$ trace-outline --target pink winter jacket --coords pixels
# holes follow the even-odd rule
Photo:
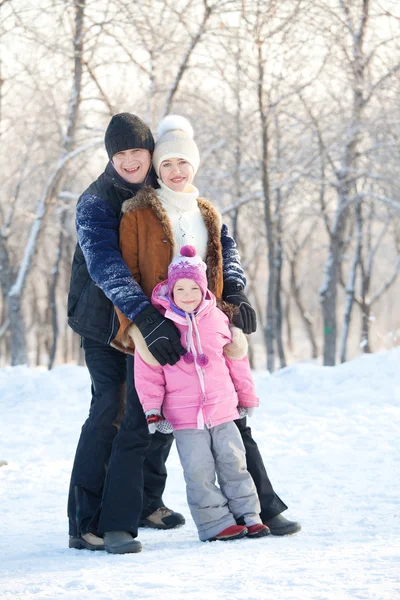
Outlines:
[[[159,410],[172,425],[173,429],[213,427],[239,418],[237,406],[248,407],[255,407],[259,404],[247,357],[247,344],[244,334],[236,328],[232,333],[228,319],[216,305],[215,297],[209,290],[201,308],[195,317],[203,353],[208,356],[208,364],[202,368],[195,362],[188,364],[182,358],[174,365],[160,366],[152,356],[143,340],[134,339],[136,348],[135,355],[135,386],[145,412],[154,409]],[[162,282],[154,290],[152,296],[152,304],[168,318],[174,321],[181,333],[182,344],[186,347],[188,331],[187,319],[174,312],[165,297],[167,290],[166,282]],[[193,336],[195,345],[197,339]]]

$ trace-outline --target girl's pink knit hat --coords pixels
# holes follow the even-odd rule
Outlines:
[[[180,252],[180,256],[174,258],[168,268],[168,291],[171,298],[172,298],[173,288],[176,282],[181,279],[188,279],[193,280],[199,285],[204,299],[207,291],[207,286],[206,265],[198,255],[196,255],[196,250],[193,246],[187,245],[181,248]]]

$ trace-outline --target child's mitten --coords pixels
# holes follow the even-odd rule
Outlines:
[[[147,419],[148,429],[150,434],[154,434],[157,429],[158,424],[162,421],[164,420],[161,414],[158,410],[151,410],[146,412],[145,411],[146,421]]]
[[[170,434],[173,432],[173,428],[170,422],[165,419],[162,419],[164,420],[158,422],[156,426],[158,431],[163,434]]]
[[[254,411],[254,408],[252,407],[244,407],[238,406],[239,417],[241,418],[248,417],[246,416],[251,417]]]

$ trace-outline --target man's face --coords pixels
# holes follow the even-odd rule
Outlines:
[[[143,183],[151,165],[151,155],[149,151],[145,149],[129,149],[118,152],[113,156],[112,161],[116,170],[121,177],[130,183]]]

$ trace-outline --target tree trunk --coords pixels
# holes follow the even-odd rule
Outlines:
[[[268,127],[267,112],[264,99],[264,92],[263,88],[264,80],[264,60],[262,52],[262,42],[260,39],[257,44],[258,54],[258,94],[259,110],[261,122],[262,148],[262,157],[261,166],[264,206],[264,215],[266,230],[268,253],[268,263],[269,271],[268,275],[267,298],[265,336],[265,342],[267,350],[267,368],[269,372],[273,372],[275,368],[275,352],[274,347],[275,331],[275,254],[271,204],[271,198],[269,178]]]
[[[357,148],[359,144],[363,110],[366,104],[364,96],[365,62],[365,55],[363,47],[369,15],[369,0],[363,0],[360,16],[359,27],[355,28],[352,22],[348,4],[342,2],[341,7],[344,12],[349,33],[352,37],[352,53],[350,63],[352,74],[352,109],[347,130],[347,138],[344,145],[340,167],[336,172],[337,184],[336,184],[338,200],[334,224],[330,233],[330,248],[324,271],[325,275],[324,282],[320,292],[324,326],[324,365],[335,365],[336,353],[337,333],[336,329],[337,289],[345,226],[347,216],[350,193],[355,191],[354,173],[357,167]]]
[[[255,360],[253,344],[251,340],[251,338],[249,338],[248,345],[248,358],[250,367],[252,370],[255,369],[255,365],[254,358]]]
[[[48,369],[51,370],[53,367],[57,348],[58,332],[59,334],[58,324],[57,301],[56,295],[58,279],[59,279],[60,267],[63,252],[64,238],[64,230],[66,222],[67,210],[63,208],[60,219],[60,228],[57,254],[54,266],[52,272],[52,279],[49,292],[49,307],[51,312],[52,334],[52,340],[49,355]]]
[[[313,359],[318,358],[318,348],[315,335],[312,321],[308,315],[301,298],[300,292],[300,288],[297,282],[296,267],[296,257],[293,257],[290,261],[290,289],[305,329],[311,348],[311,355]]]
[[[292,324],[291,326],[291,298],[290,294],[285,294],[285,307],[284,311],[285,319],[284,321],[286,325],[287,348],[291,354],[293,351]]]
[[[347,346],[352,310],[354,304],[355,288],[357,269],[361,259],[362,251],[362,233],[363,229],[362,216],[362,209],[361,202],[358,202],[356,206],[356,233],[357,237],[355,250],[348,282],[346,289],[346,303],[344,315],[343,326],[340,355],[340,362],[342,363],[346,361],[346,356]]]
[[[281,295],[282,295],[282,288],[281,284],[282,280],[283,256],[282,239],[282,200],[281,189],[278,185],[276,192],[275,226],[276,230],[276,259],[274,264],[275,270],[275,308],[276,314],[275,318],[276,334],[276,342],[280,364],[280,368],[286,367],[286,361],[283,344],[282,335],[282,320],[283,322]],[[281,137],[278,117],[275,117],[276,139],[276,167],[280,178],[281,152]]]
[[[237,207],[234,211],[232,219],[232,234],[240,252],[241,251],[239,235],[239,203],[241,199],[243,186],[242,185],[241,171],[242,165],[242,146],[243,142],[242,129],[242,125],[241,121],[242,117],[242,101],[241,103],[242,81],[241,64],[240,59],[241,57],[240,42],[235,57],[236,76],[235,89],[235,99],[236,103],[235,110],[235,135],[234,158],[235,164],[233,176],[235,200]]]
[[[280,368],[284,368],[287,366],[282,337],[282,324],[283,320],[282,315],[281,290],[282,262],[282,248],[280,239],[278,239],[277,245],[276,268],[275,302],[276,316],[276,339],[279,359],[280,361]]]
[[[339,251],[340,246],[338,242],[337,236],[332,236],[327,260],[324,269],[324,283],[320,290],[320,298],[322,307],[323,319],[323,337],[324,341],[323,354],[323,362],[324,366],[334,366],[336,361],[336,349],[337,327],[336,321],[337,299],[337,282],[339,267]]]
[[[360,304],[361,312],[361,335],[360,346],[363,353],[370,353],[371,351],[369,341],[370,314],[371,308],[369,300],[369,295],[371,279],[372,265],[371,255],[366,269],[363,262],[361,262],[361,300]]]
[[[11,341],[11,365],[13,366],[27,364],[27,360],[25,336],[25,329],[20,296],[8,296],[8,313],[10,321]]]
[[[370,318],[370,306],[368,302],[363,302],[361,306],[362,316],[361,337],[361,341],[360,346],[363,353],[371,353],[370,341],[369,340]]]

